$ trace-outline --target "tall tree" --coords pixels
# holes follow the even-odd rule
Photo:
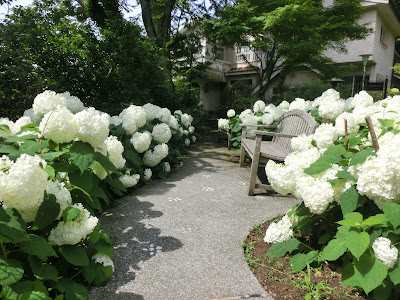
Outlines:
[[[246,62],[255,69],[260,83],[256,96],[262,98],[270,84],[272,76],[275,72],[289,73],[301,66],[306,66],[317,69],[321,72],[333,76],[335,71],[331,60],[324,55],[324,51],[329,48],[334,48],[340,51],[345,51],[344,43],[349,40],[361,39],[370,32],[365,26],[360,25],[356,22],[362,17],[364,10],[361,5],[362,0],[335,0],[332,6],[324,7],[323,0],[275,0],[271,1],[259,0],[239,0],[232,2],[224,2],[228,5],[216,9],[217,18],[204,21],[205,34],[218,46],[231,47],[235,46],[239,47],[248,46],[254,50],[261,64],[260,68],[248,61]]]

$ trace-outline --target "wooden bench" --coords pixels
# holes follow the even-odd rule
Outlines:
[[[263,125],[256,125],[242,124],[242,137],[241,144],[240,167],[244,167],[244,160],[245,152],[248,153],[252,160],[248,195],[253,196],[255,188],[260,188],[269,191],[273,190],[271,186],[266,184],[257,183],[257,171],[260,163],[265,163],[270,159],[281,162],[283,162],[287,155],[292,152],[291,145],[291,138],[304,134],[309,135],[315,132],[318,125],[314,118],[309,114],[302,110],[291,110],[283,115],[280,119],[277,126]],[[253,128],[276,128],[275,132],[271,132],[258,130],[252,130],[252,133],[256,133],[256,140],[246,138],[247,129],[252,127]],[[262,136],[273,136],[272,141],[263,141]]]

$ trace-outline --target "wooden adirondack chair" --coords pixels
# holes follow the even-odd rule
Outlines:
[[[253,196],[255,188],[260,188],[270,192],[274,189],[269,185],[256,183],[257,179],[257,172],[260,163],[265,163],[270,159],[283,162],[287,155],[292,152],[291,145],[291,139],[302,134],[310,135],[310,134],[314,133],[317,126],[315,119],[309,114],[302,110],[291,110],[283,115],[280,119],[277,126],[263,125],[254,125],[242,124],[242,137],[241,144],[240,167],[243,167],[244,161],[245,151],[248,153],[252,160],[248,195]],[[252,130],[252,133],[256,133],[256,140],[246,138],[246,129],[251,127],[256,128],[276,128],[275,132],[262,131],[258,130]],[[263,141],[262,136],[273,136],[272,141]]]

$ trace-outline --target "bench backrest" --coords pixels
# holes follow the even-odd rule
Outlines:
[[[278,125],[276,131],[278,133],[283,133],[288,134],[299,135],[304,134],[309,135],[314,133],[318,125],[314,118],[307,112],[302,110],[295,109],[290,111],[289,111],[282,116],[278,122]],[[272,141],[291,151],[291,138],[285,137],[281,137],[275,136]]]

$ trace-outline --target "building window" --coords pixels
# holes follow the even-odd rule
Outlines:
[[[361,75],[357,75],[355,76],[344,76],[343,78],[344,82],[340,84],[342,85],[347,85],[351,87],[351,96],[353,96],[362,90],[362,82],[363,76]],[[365,87],[369,80],[369,75],[366,75],[365,78]]]
[[[383,25],[381,25],[380,40],[381,44],[386,48],[387,46],[386,44],[387,34],[386,30]]]
[[[245,46],[236,48],[236,62],[246,62],[246,61],[250,62],[255,60],[255,55],[253,51],[248,46]]]

